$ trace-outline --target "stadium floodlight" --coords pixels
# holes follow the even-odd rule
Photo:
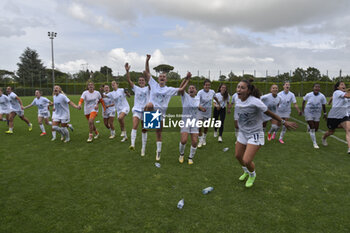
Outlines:
[[[53,87],[55,84],[54,68],[54,57],[53,44],[53,40],[57,35],[57,33],[55,32],[48,32],[48,35],[51,40],[51,45],[52,61],[52,77]]]

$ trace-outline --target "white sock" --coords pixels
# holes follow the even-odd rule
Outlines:
[[[242,170],[243,169],[245,173],[249,173],[248,169],[246,168],[248,167],[242,166]]]
[[[312,141],[314,145],[315,143],[316,145],[316,138],[315,133],[315,129],[310,129],[309,133]]]
[[[156,142],[157,148],[157,152],[161,152],[162,142],[163,141],[158,141]]]
[[[142,149],[144,149],[145,150],[147,142],[147,132],[143,133],[145,132],[142,132]]]
[[[127,138],[127,135],[126,131],[123,131],[123,134],[124,138]]]
[[[185,151],[186,144],[182,144],[180,141],[179,145],[179,149],[180,155],[184,155],[184,151]]]
[[[46,133],[45,128],[43,124],[39,124],[40,130],[41,128],[42,133]]]
[[[198,139],[199,142],[203,142],[203,138],[205,138],[203,136],[199,136]]]
[[[254,171],[252,172],[248,171],[250,177],[255,177],[256,176],[256,172]]]
[[[197,147],[195,147],[191,146],[190,151],[190,153],[189,158],[192,159],[195,155]]]
[[[111,135],[115,136],[113,135],[115,135],[115,130],[111,130]]]
[[[9,128],[9,131],[13,132],[13,128]]]
[[[204,141],[205,141],[207,136],[206,132],[205,134],[204,132],[202,136],[203,140]]]
[[[69,132],[67,128],[68,127],[61,127],[61,129],[63,133],[63,134],[66,138],[66,140],[69,140],[70,138]]]
[[[52,121],[50,121],[49,120],[48,125],[52,125]]]
[[[276,124],[272,124],[270,129],[268,133],[271,134],[272,134],[272,133],[277,131],[278,127]]]
[[[55,138],[56,138],[56,131],[52,131],[52,137]]]
[[[283,124],[281,134],[280,133],[280,138],[278,139],[283,139],[284,135],[285,135],[286,131],[287,130],[285,126]]]
[[[137,133],[137,130],[136,129],[132,129],[131,134],[131,146],[135,146],[135,142]]]

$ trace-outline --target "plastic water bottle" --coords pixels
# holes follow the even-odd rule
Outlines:
[[[184,199],[182,199],[178,202],[177,207],[178,209],[182,209],[184,205]]]
[[[99,119],[98,121],[97,119],[96,123],[100,123]]]
[[[223,152],[227,152],[229,149],[229,147],[227,147],[223,149]]]
[[[202,190],[203,195],[204,194],[207,194],[212,191],[213,191],[214,188],[212,187],[208,187]]]
[[[157,162],[156,161],[155,166],[158,168],[162,167],[161,166],[161,164]]]

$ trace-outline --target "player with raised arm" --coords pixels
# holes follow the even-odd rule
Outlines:
[[[36,90],[35,92],[35,96],[36,96],[30,105],[25,106],[24,109],[25,109],[29,108],[33,106],[37,106],[38,110],[38,123],[42,133],[39,135],[42,136],[46,135],[45,125],[44,127],[43,122],[44,121],[46,125],[52,125],[52,122],[50,121],[49,120],[50,115],[49,106],[52,106],[53,104],[50,100],[45,97],[42,97],[42,93],[40,90]]]
[[[212,110],[212,106],[213,98],[217,103],[219,102],[215,96],[215,91],[211,89],[211,82],[209,79],[205,79],[203,89],[199,90],[197,94],[200,100],[200,105],[207,110],[205,112],[201,111],[199,113],[199,121],[203,121],[207,120],[211,118]],[[199,130],[199,137],[198,148],[202,148],[201,147],[206,145],[206,141],[207,133],[209,128],[208,127],[204,127],[203,134],[202,133],[202,127],[200,127]]]
[[[142,131],[142,143],[141,156],[145,155],[147,139],[147,130],[143,128],[143,117],[144,109],[149,100],[150,89],[147,85],[146,87],[146,82],[145,77],[141,76],[140,78],[139,76],[138,82],[139,86],[136,85],[131,81],[129,72],[130,68],[130,66],[127,62],[125,65],[126,74],[128,82],[130,86],[135,94],[134,99],[134,105],[132,109],[133,117],[133,126],[131,132],[131,144],[129,148],[131,150],[135,150],[135,144],[137,133],[137,129],[140,121],[141,121]]]
[[[247,188],[252,187],[256,178],[255,165],[253,161],[256,154],[262,145],[264,145],[264,135],[262,123],[263,123],[262,113],[264,113],[278,121],[287,128],[296,128],[297,124],[294,122],[288,122],[269,110],[265,104],[260,99],[260,91],[250,82],[245,80],[238,83],[237,88],[238,99],[236,102],[236,107],[238,118],[239,131],[235,148],[235,156],[236,158],[242,166],[244,173],[239,178],[240,181],[244,181],[248,177],[245,185]]]
[[[188,94],[184,91],[180,92],[182,101],[182,105],[183,109],[182,114],[182,120],[186,126],[181,127],[181,139],[179,145],[179,150],[180,154],[179,158],[179,162],[182,163],[184,162],[184,153],[188,138],[189,134],[191,137],[191,145],[190,152],[188,160],[188,164],[193,164],[193,159],[195,155],[197,147],[199,130],[196,125],[199,118],[199,110],[204,112],[207,110],[200,105],[200,99],[198,95],[196,97],[197,91],[194,85],[190,85],[188,89]],[[182,84],[186,87],[190,79],[186,79]]]
[[[96,127],[94,122],[99,110],[99,103],[101,103],[105,111],[106,107],[101,95],[100,92],[96,91],[95,88],[94,84],[92,81],[88,81],[86,90],[82,93],[78,106],[80,109],[83,102],[84,104],[84,114],[87,120],[88,120],[89,132],[89,136],[87,140],[88,143],[92,142],[94,137],[95,140],[99,137],[99,133]],[[93,133],[95,133],[95,135],[93,138]]]
[[[315,83],[313,86],[313,91],[306,94],[303,98],[302,108],[302,112],[304,115],[309,127],[309,133],[315,149],[318,149],[319,147],[317,143],[316,138],[315,131],[316,133],[319,127],[319,124],[322,108],[324,113],[324,118],[327,119],[326,106],[325,106],[327,102],[325,97],[320,91],[320,84]],[[306,106],[305,108],[305,104],[306,102]]]
[[[350,91],[345,92],[346,90],[346,86],[344,82],[339,81],[335,84],[332,99],[332,107],[328,114],[327,123],[328,131],[323,135],[322,140],[322,144],[325,146],[329,145],[326,140],[328,136],[332,135],[339,126],[345,129],[346,134],[346,138],[348,145],[348,154],[350,154],[350,121],[349,112],[347,108],[348,106],[348,100],[350,97]]]
[[[115,138],[114,117],[115,119],[115,108],[114,101],[111,99],[107,97],[104,97],[110,92],[110,88],[109,85],[102,85],[101,89],[100,91],[103,97],[103,100],[105,104],[106,109],[103,109],[103,116],[104,124],[106,127],[106,128],[110,130],[110,137],[108,138],[112,139]]]
[[[215,121],[216,122],[219,118],[221,122],[221,126],[219,129],[219,133],[218,142],[222,142],[222,137],[224,128],[224,124],[226,113],[226,106],[228,106],[230,97],[227,91],[227,86],[223,83],[219,85],[218,92],[217,92],[214,97],[219,101],[216,101],[214,102],[215,106],[213,113],[213,114]],[[217,137],[217,132],[218,128],[215,127],[214,130],[214,137]]]
[[[70,114],[69,105],[79,110],[82,108],[73,103],[67,96],[62,93],[62,90],[60,86],[56,85],[54,88],[53,103],[54,105],[52,117],[52,121],[53,137],[51,141],[55,141],[56,139],[56,132],[58,132],[62,135],[61,140],[62,140],[66,143],[70,141],[70,137],[69,132],[67,128],[70,121]]]
[[[286,81],[283,86],[284,90],[278,93],[278,97],[279,96],[281,100],[279,105],[278,106],[277,111],[277,115],[281,117],[282,119],[287,120],[290,118],[291,110],[291,104],[292,102],[299,115],[301,115],[301,112],[298,106],[294,93],[293,93],[289,90],[290,88],[290,82]],[[283,139],[287,129],[286,127],[282,125],[282,129],[280,134],[279,141],[281,144],[285,143]]]
[[[270,93],[262,96],[261,97],[262,102],[267,106],[270,111],[276,114],[277,108],[280,102],[281,101],[279,96],[278,95],[278,86],[274,83],[270,88]],[[276,120],[265,114],[263,114],[263,130],[265,133],[266,126],[268,121],[271,121],[271,127],[268,133],[268,141],[272,140],[270,139],[275,139],[275,135],[277,131],[278,133],[279,128],[278,123]]]
[[[150,87],[150,99],[145,108],[145,111],[156,111],[161,114],[161,118],[164,118],[168,107],[169,102],[172,96],[174,96],[185,89],[185,87],[175,88],[166,86],[167,78],[165,73],[160,73],[158,79],[158,83],[154,80],[150,73],[148,64],[151,57],[150,55],[147,55],[146,62],[146,71],[144,71],[144,75]],[[156,161],[159,161],[161,156],[162,140],[162,131],[163,123],[161,119],[161,127],[158,129],[156,129],[156,138],[157,142],[156,143],[157,147],[156,154]],[[188,72],[186,78],[186,79],[190,79],[191,73]]]
[[[28,130],[31,131],[32,131],[32,125],[28,119],[24,116],[23,104],[21,99],[13,92],[11,87],[9,85],[6,90],[7,94],[8,94],[8,98],[10,102],[9,124],[9,130],[4,133],[11,134],[13,134],[14,123],[14,119],[16,115],[18,115],[22,121],[23,120],[28,126]]]
[[[7,121],[8,124],[8,120],[10,111],[10,102],[8,98],[3,92],[2,88],[0,88],[0,121]]]
[[[112,81],[112,87],[113,91],[109,93],[105,96],[112,99],[110,100],[113,100],[117,114],[117,115],[121,130],[121,137],[123,137],[120,142],[123,142],[127,140],[127,135],[125,127],[125,118],[129,112],[130,111],[130,107],[126,98],[127,96],[130,97],[130,95],[127,91],[126,89],[118,87],[118,83],[116,81]]]

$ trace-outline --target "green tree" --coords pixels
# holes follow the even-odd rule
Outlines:
[[[241,81],[241,78],[240,77],[236,75],[231,71],[228,75],[228,81]]]
[[[306,80],[303,81],[319,81],[321,78],[321,74],[319,70],[313,67],[309,67],[309,69],[308,67],[305,73],[306,75]]]
[[[112,69],[106,66],[104,66],[100,68],[100,73],[101,73],[106,76],[109,75],[107,76],[112,76]]]
[[[159,66],[152,68],[158,73],[163,72],[168,73],[174,69],[174,67],[170,65],[166,64],[162,64],[158,65]]]
[[[290,81],[295,82],[305,81],[306,73],[306,71],[304,69],[300,68],[296,68],[294,72],[293,73],[292,80]]]
[[[169,72],[167,75],[167,79],[174,80],[180,80],[181,78],[181,77],[178,73],[174,72]]]
[[[226,81],[226,76],[224,75],[220,75],[219,80],[220,81]]]
[[[39,58],[39,54],[34,50],[33,50],[28,47],[27,47],[19,58],[21,62],[17,63],[18,68],[17,73],[18,77],[15,80],[21,83],[25,83],[25,85],[33,85],[31,86],[37,85],[42,81],[45,76],[44,75],[44,70],[45,68],[42,62]]]

